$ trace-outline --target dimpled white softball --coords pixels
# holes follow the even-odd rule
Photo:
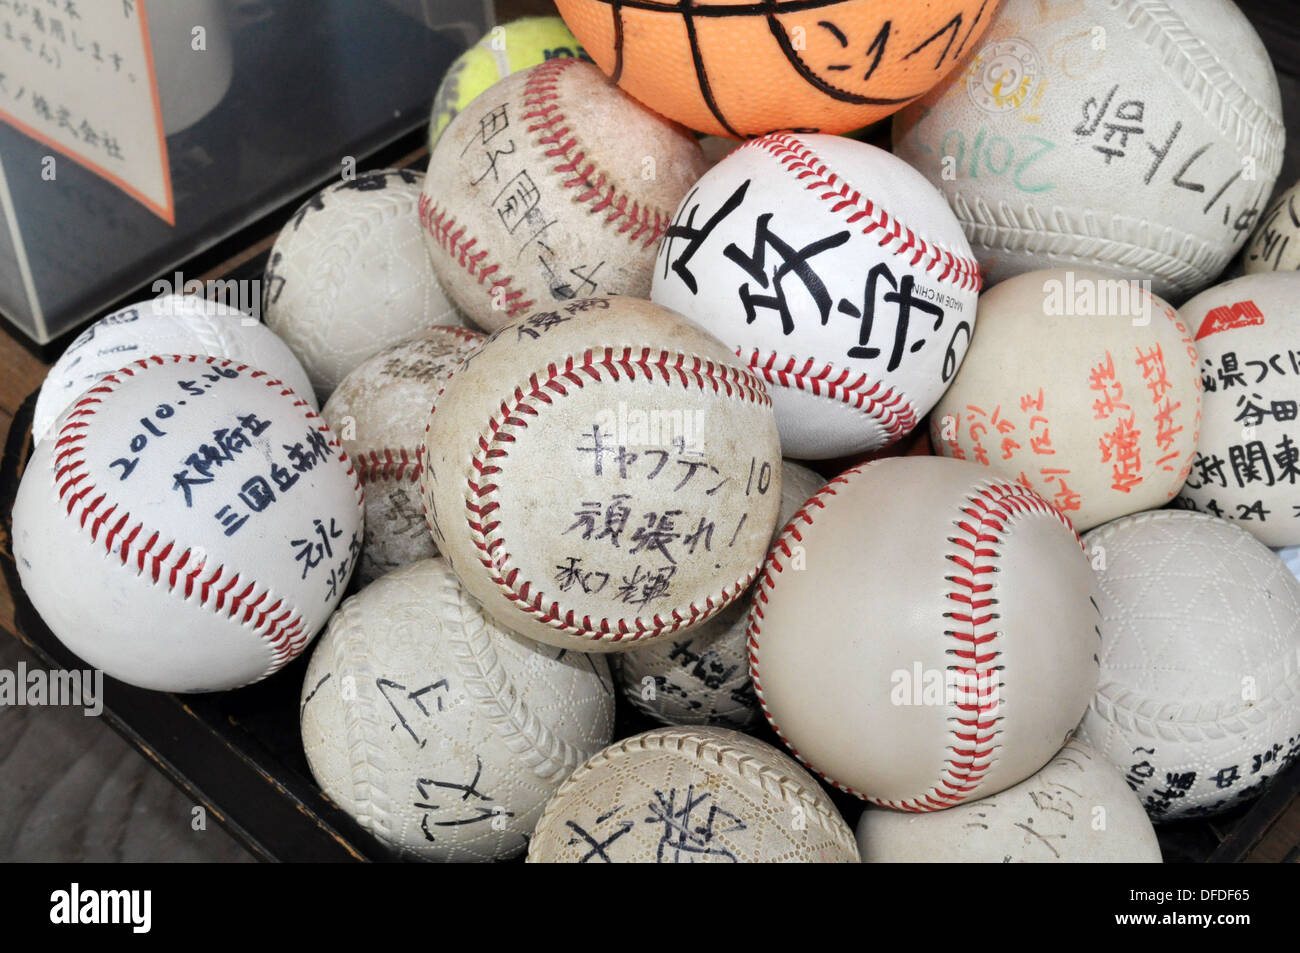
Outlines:
[[[1082,862],[1159,863],[1162,857],[1154,829],[1141,805],[1118,771],[1086,744],[1073,738],[1046,766],[1021,783],[995,795],[935,813],[909,814],[868,806],[860,817],[855,834],[864,863],[1078,863]]]
[[[308,200],[283,227],[271,252],[264,279],[262,308],[267,325],[286,342],[305,368],[318,397],[324,402],[346,374],[378,351],[434,324],[459,325],[464,322],[429,268],[416,209],[424,176],[411,170],[381,170],[330,185]]]
[[[813,779],[789,757],[752,737],[720,728],[660,728],[628,738],[601,751],[576,770],[548,802],[530,843],[529,863],[706,863],[857,862],[860,858],[852,834],[828,796]]]
[[[363,584],[410,562],[438,554],[423,514],[419,488],[423,436],[435,398],[455,368],[486,336],[462,327],[432,327],[407,341],[392,345],[356,368],[334,389],[321,414],[340,439],[366,490],[365,539],[358,574]]]
[[[151,354],[198,354],[230,359],[274,374],[315,409],[317,404],[306,374],[288,347],[273,332],[240,309],[192,295],[168,295],[135,303],[101,318],[77,336],[51,368],[43,384],[33,413],[32,434],[38,440],[45,436],[56,417],[100,376]]]
[[[465,586],[499,625],[540,641],[582,651],[623,651],[663,636],[683,635],[739,599],[756,575],[779,512],[782,462],[767,388],[722,345],[680,316],[641,299],[613,297],[580,300],[523,318],[497,331],[459,367],[437,399],[425,437],[422,500],[435,542]]]
[[[971,464],[934,457],[900,457],[864,464],[833,479],[792,519],[773,546],[755,592],[750,618],[751,677],[768,721],[796,756],[834,786],[879,805],[912,812],[940,810],[1000,792],[1034,774],[1061,748],[1083,713],[1096,685],[1098,640],[1094,577],[1069,520],[1034,493]]]
[[[611,740],[615,698],[605,659],[545,646],[501,630],[485,618],[442,559],[426,559],[407,565],[377,580],[342,604],[313,653],[302,688],[301,721],[303,744],[314,777],[328,796],[401,857],[452,862],[504,860],[523,854],[546,800],[579,764]]]
[[[965,236],[938,190],[907,164],[879,148],[839,136],[774,133],[744,144],[714,166],[683,199],[660,247],[651,299],[692,319],[729,346],[766,380],[772,392],[785,456],[820,460],[877,449],[902,438],[930,409],[959,368],[974,330],[980,275]]]
[[[317,633],[343,595],[361,547],[363,492],[345,452],[308,402],[263,371],[211,357],[154,355],[106,375],[57,419],[50,436],[39,442],[25,470],[13,511],[14,555],[24,590],[53,633],[84,661],[129,684],[165,691],[194,692],[233,689],[268,676],[298,655]]]
[[[1178,301],[1209,284],[1244,244],[1263,211],[1281,167],[1285,140],[1279,85],[1269,55],[1249,21],[1231,0],[1109,0],[1090,3],[1046,4],[1036,0],[1003,0],[981,44],[964,68],[895,116],[894,151],[942,189],[969,238],[989,284],[1044,267],[1088,267],[1123,278],[1151,278],[1155,294]]]
[[[1252,274],[1273,271],[1294,271],[1300,269],[1300,181],[1279,195],[1267,209],[1243,253],[1244,270],[1246,274]]]
[[[1300,753],[1300,583],[1274,553],[1237,525],[1208,515],[1165,510],[1137,514],[1100,527],[1083,538],[1099,581],[1103,636],[1100,684],[1080,727],[1081,737],[1112,762],[1137,792],[1149,815],[1156,821],[1223,812],[1258,794],[1269,780]]]
[[[747,629],[749,594],[681,638],[655,640],[635,650],[610,657],[616,681],[624,698],[641,712],[662,723],[673,725],[710,724],[742,730],[756,726],[763,718],[750,681],[748,664]],[[782,462],[781,507],[773,538],[809,497],[827,482],[818,473],[787,460]]]
[[[418,212],[434,269],[447,292],[475,323],[490,332],[530,312],[552,309],[572,299],[614,294],[648,298],[657,243],[677,203],[708,165],[694,135],[645,108],[621,91],[594,64],[576,59],[552,59],[501,80],[476,97],[454,117],[433,149]]]
[[[1300,301],[1300,271],[1280,271],[1248,275],[1210,288],[1185,303],[1179,312],[1195,334],[1203,388],[1201,432],[1189,474],[1177,501],[1180,505],[1234,521],[1269,546],[1300,545],[1300,397],[1300,341],[1297,337],[1297,305]]]

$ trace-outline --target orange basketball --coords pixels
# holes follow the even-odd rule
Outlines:
[[[983,33],[995,11],[997,0],[556,0],[560,14],[597,64],[629,93],[654,110],[699,131],[738,138],[782,129],[843,134],[885,117],[927,92],[951,71]]]

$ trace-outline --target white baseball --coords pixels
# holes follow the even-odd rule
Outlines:
[[[1200,434],[1188,477],[1178,498],[1178,504],[1236,522],[1269,546],[1300,545],[1300,380],[1300,343],[1296,334],[1296,308],[1300,298],[1300,271],[1279,271],[1247,275],[1210,288],[1185,303],[1179,311],[1184,321],[1194,331],[1203,388]]]
[[[470,592],[499,625],[543,642],[584,651],[622,651],[653,638],[687,633],[738,598],[755,578],[779,511],[781,471],[778,438],[767,390],[726,348],[680,316],[638,298],[611,297],[581,300],[505,325],[459,367],[437,399],[425,437],[422,500],[436,544]]]
[[[636,650],[611,656],[615,678],[623,697],[642,713],[662,723],[672,725],[711,724],[745,731],[761,722],[762,714],[749,677],[747,622],[750,593],[687,634],[678,638],[654,640]],[[782,462],[781,503],[773,538],[826,480],[820,474],[787,460]]]
[[[304,749],[314,777],[327,795],[402,858],[450,862],[504,860],[523,854],[546,800],[581,762],[610,742],[614,718],[613,688],[604,658],[540,645],[495,627],[462,588],[442,559],[425,559],[393,571],[342,603],[313,653],[302,689],[301,724]]]
[[[1294,271],[1300,269],[1300,181],[1281,193],[1267,209],[1243,253],[1244,270],[1246,274],[1276,271]]]
[[[784,454],[796,458],[831,458],[881,448],[910,432],[943,392],[960,365],[974,328],[980,276],[964,234],[940,193],[910,166],[879,148],[839,136],[774,133],[744,144],[714,166],[682,201],[660,247],[651,299],[691,318],[726,343],[767,381],[773,395]]]
[[[1258,794],[1269,780],[1300,753],[1300,583],[1268,548],[1235,524],[1207,515],[1166,510],[1142,513],[1109,523],[1083,537],[1098,577],[1102,618],[1101,682],[1080,727],[1081,737],[1112,762],[1137,792],[1150,816],[1157,821],[1223,812]]]
[[[486,336],[465,328],[444,326],[430,328],[409,340],[388,347],[353,370],[333,391],[321,414],[340,439],[366,491],[365,538],[357,577],[365,584],[400,566],[438,554],[423,514],[419,485],[422,445],[430,409],[454,369]]]
[[[601,751],[577,769],[548,802],[530,842],[529,863],[709,863],[856,862],[860,859],[852,834],[824,790],[789,757],[752,737],[720,728],[660,728],[625,739]]]
[[[419,209],[432,265],[447,292],[475,323],[490,331],[532,311],[552,309],[571,299],[614,294],[648,298],[657,243],[678,201],[709,165],[693,135],[645,108],[621,91],[593,63],[558,57],[509,76],[489,87],[454,117],[433,149]]]
[[[895,116],[894,150],[944,191],[990,283],[1045,267],[1088,267],[1119,277],[1153,279],[1155,294],[1178,301],[1210,283],[1244,244],[1263,211],[1281,167],[1285,140],[1279,85],[1268,52],[1244,14],[1229,0],[1112,0],[1073,4],[1004,0],[967,66]]]
[[[134,304],[99,319],[74,340],[47,373],[33,413],[32,434],[36,441],[46,436],[56,417],[100,376],[151,354],[198,354],[228,359],[273,373],[314,409],[318,406],[306,374],[288,347],[269,329],[241,310],[196,296],[168,295]]]
[[[283,227],[272,250],[264,279],[262,308],[267,325],[285,341],[304,366],[320,400],[324,401],[347,373],[375,353],[431,325],[458,325],[464,322],[430,268],[416,211],[424,176],[411,170],[385,170],[365,173],[327,187],[308,200]]]
[[[86,662],[129,684],[165,691],[192,692],[231,689],[266,677],[295,657],[313,639],[343,595],[362,542],[362,489],[342,448],[306,400],[263,371],[211,357],[154,355],[106,375],[59,417],[50,436],[39,443],[25,470],[13,511],[14,555],[24,590],[53,633]]]
[[[879,805],[909,811],[935,811],[997,793],[1024,780],[1052,759],[1077,724],[1096,686],[1098,637],[1093,575],[1069,520],[1034,493],[971,464],[936,457],[901,457],[857,466],[829,482],[792,520],[771,550],[755,594],[750,620],[751,677],[768,721],[798,758],[835,786]]]
[[[1190,329],[1176,310],[1138,285],[1081,269],[1052,269],[1015,276],[982,294],[979,321],[966,361],[930,416],[931,446],[946,456],[978,463],[1029,487],[1061,509],[1081,531],[1126,514],[1167,503],[1176,496],[1190,471],[1202,417],[1199,359]]]
[[[860,817],[855,833],[864,863],[1160,863],[1162,854],[1153,827],[1142,806],[1119,772],[1086,744],[1073,738],[1046,766],[1021,783],[995,795],[935,813],[917,815],[868,806]]]

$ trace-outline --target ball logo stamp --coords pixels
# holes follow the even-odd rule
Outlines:
[[[998,113],[1017,110],[1025,104],[1038,86],[1042,72],[1040,58],[1033,46],[1020,38],[1013,37],[988,43],[976,54],[966,72],[966,89],[973,103],[985,112]]]

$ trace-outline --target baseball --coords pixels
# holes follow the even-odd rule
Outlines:
[[[320,400],[324,402],[346,374],[375,353],[431,325],[464,323],[428,266],[417,210],[423,176],[411,170],[387,170],[365,173],[323,189],[302,206],[281,231],[272,250],[263,283],[263,312],[267,325],[285,341],[304,366]]]
[[[789,523],[770,553],[756,590],[749,626],[752,682],[770,724],[797,757],[837,788],[882,806],[917,812],[943,809],[1003,791],[1039,771],[1066,742],[1090,700],[1097,679],[1098,621],[1093,573],[1067,518],[1034,492],[971,464],[931,456],[882,459],[847,471],[823,487]]]
[[[301,720],[303,744],[312,773],[326,794],[400,857],[448,862],[505,860],[523,854],[547,798],[578,765],[611,741],[614,717],[613,688],[604,658],[543,646],[497,628],[485,618],[442,559],[424,559],[385,575],[342,604],[313,652],[302,689]]]
[[[1226,282],[1199,294],[1179,310],[1185,322],[1194,330],[1204,391],[1200,435],[1190,473],[1177,501],[1184,506],[1235,521],[1269,546],[1300,545],[1300,513],[1297,481],[1300,477],[1300,347],[1295,335],[1295,309],[1300,297],[1300,271],[1258,273]]]
[[[710,724],[740,730],[750,729],[762,721],[762,713],[752,689],[748,666],[747,627],[749,594],[679,638],[655,639],[636,650],[611,656],[614,675],[623,697],[642,713],[662,723],[672,725]],[[782,462],[781,503],[773,538],[826,480],[817,473],[788,460]]]
[[[446,292],[477,325],[491,331],[531,312],[554,308],[571,299],[613,294],[648,297],[657,243],[677,203],[708,165],[694,136],[636,103],[610,83],[595,65],[576,58],[552,59],[502,80],[483,92],[452,120],[433,150],[418,210],[431,262]]]
[[[55,419],[76,398],[104,374],[152,354],[190,353],[223,358],[266,370],[276,376],[315,409],[317,404],[306,374],[287,346],[270,330],[241,310],[195,296],[168,295],[136,303],[95,321],[72,342],[48,372],[34,410],[32,428],[34,441],[47,435]]]
[[[725,347],[678,316],[641,299],[612,297],[577,300],[551,312],[538,312],[500,329],[452,375],[429,418],[421,479],[423,506],[436,543],[467,589],[499,625],[542,642],[582,651],[627,650],[658,636],[684,634],[736,601],[756,576],[778,514],[781,491],[780,448],[767,390]]]
[[[1165,510],[1138,514],[1103,526],[1083,538],[1098,578],[1102,619],[1101,682],[1080,727],[1080,736],[1120,770],[1155,821],[1223,812],[1260,793],[1267,781],[1300,753],[1300,583],[1273,552],[1238,526],[1208,515]]]
[[[864,863],[1160,863],[1162,858],[1154,827],[1122,775],[1090,747],[1074,738],[1036,774],[998,794],[937,813],[918,815],[867,806],[859,820],[855,834]]]
[[[437,552],[423,515],[419,486],[422,446],[430,409],[454,369],[485,338],[481,333],[454,326],[434,326],[404,342],[386,348],[349,373],[331,395],[321,414],[341,442],[365,488],[365,535],[357,576],[364,584],[406,563],[434,556]]]
[[[1285,138],[1278,81],[1265,48],[1248,20],[1230,0],[1173,3],[1162,0],[1111,0],[1105,3],[1044,4],[1038,0],[1005,0],[965,68],[897,115],[894,127],[895,152],[941,188],[966,232],[990,284],[1043,267],[1087,267],[1115,277],[1152,279],[1154,293],[1177,301],[1203,288],[1223,270],[1254,229],[1281,168]]]
[[[1245,274],[1251,274],[1274,271],[1294,271],[1300,269],[1300,181],[1278,196],[1268,208],[1245,249],[1243,257]]]
[[[53,633],[86,662],[131,685],[164,691],[193,692],[233,689],[268,676],[301,653],[340,602],[362,542],[362,488],[338,442],[306,401],[267,373],[215,357],[153,355],[106,375],[58,418],[50,435],[39,443],[24,472],[13,511],[14,554],[23,588]]]
[[[981,464],[1019,482],[1050,501],[1082,531],[1128,513],[1165,504],[1178,493],[1190,471],[1201,421],[1201,379],[1196,344],[1178,312],[1137,284],[1078,269],[1031,272],[1003,282],[980,296],[979,324],[965,362],[930,418],[932,446],[944,455]]]
[[[744,144],[712,168],[683,199],[660,247],[651,296],[655,302],[686,315],[728,345],[769,383],[785,456],[806,459],[832,458],[880,448],[908,434],[933,405],[957,372],[974,330],[980,276],[964,234],[939,192],[902,161],[874,146],[835,136],[776,133]]]
[[[633,736],[604,749],[578,768],[548,801],[529,846],[528,861],[552,863],[681,863],[858,862],[859,854],[851,832],[822,788],[788,756],[749,736],[719,728],[662,728]]]

